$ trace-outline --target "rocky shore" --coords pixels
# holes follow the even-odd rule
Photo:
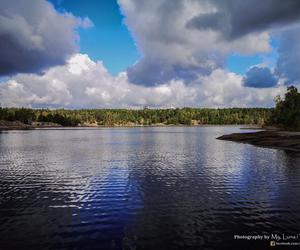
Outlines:
[[[179,124],[181,125],[176,124],[172,124],[156,123],[147,125],[129,122],[121,124],[119,123],[114,124],[110,125],[103,125],[95,123],[85,123],[79,124],[75,126],[63,126],[59,124],[51,122],[32,122],[31,125],[25,124],[19,121],[8,121],[0,120],[0,130],[21,130],[28,129],[55,128],[90,128],[111,128],[118,127],[122,128],[141,127],[183,127],[198,126],[202,127],[225,126],[237,126],[235,125],[213,125],[197,124],[187,125]],[[250,129],[254,129],[256,128],[252,128]]]
[[[242,133],[235,133],[218,137],[217,139],[222,140],[234,141],[235,142],[253,144],[251,145],[266,147],[281,149],[295,151],[300,152],[300,132],[278,131],[258,131],[260,132]]]
[[[32,126],[25,124],[19,121],[8,121],[0,120],[0,130],[18,130],[31,129],[32,127]]]
[[[59,124],[50,122],[33,122],[31,125],[25,124],[19,121],[10,121],[0,120],[0,130],[22,130],[40,128],[46,128],[63,127]]]

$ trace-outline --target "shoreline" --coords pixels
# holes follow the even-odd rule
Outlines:
[[[255,126],[247,124],[199,124],[195,125],[195,124],[190,125],[178,124],[163,124],[141,125],[96,125],[98,126],[92,125],[69,126],[56,125],[52,125],[38,126],[30,125],[19,122],[9,122],[4,125],[0,123],[0,131],[19,130],[24,130],[55,129],[86,129],[90,128],[90,129],[113,128],[135,128],[158,127],[217,127],[215,126],[230,127],[241,126],[240,130],[241,129],[248,130],[261,130],[264,128],[257,126]]]
[[[256,146],[278,149],[300,152],[300,132],[283,131],[277,130],[279,131],[273,130],[266,130],[262,131],[245,133],[235,133],[231,134],[223,135],[215,139],[229,141],[240,143],[250,144]]]

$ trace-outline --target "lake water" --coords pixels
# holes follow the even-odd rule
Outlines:
[[[233,246],[253,250],[255,245],[261,249],[270,245],[269,241],[260,241],[234,240],[235,234],[246,235],[279,233],[300,234],[300,156],[295,153],[280,150],[263,148],[214,139],[220,135],[242,131],[237,127],[171,127],[149,128],[121,128],[15,131],[0,132],[0,249],[190,249],[233,249]]]

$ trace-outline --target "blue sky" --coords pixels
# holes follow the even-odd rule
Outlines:
[[[89,17],[95,26],[89,29],[83,29],[79,30],[80,40],[80,52],[88,54],[91,59],[103,61],[104,65],[109,71],[113,75],[125,70],[129,66],[135,63],[139,59],[139,54],[131,35],[123,21],[123,17],[116,1],[114,0],[51,0],[57,10],[70,12],[76,16],[83,17]]]
[[[274,37],[270,40],[271,50],[269,53],[262,53],[264,54],[259,53],[254,55],[241,55],[237,53],[233,53],[228,56],[227,61],[227,66],[228,70],[238,74],[244,75],[250,67],[263,63],[270,67],[275,67],[276,62],[278,58],[278,54],[277,51],[279,44],[278,38]]]
[[[236,54],[231,54],[228,56],[227,63],[228,70],[239,74],[245,74],[248,68],[254,65],[261,63],[262,60],[261,55],[247,56]]]

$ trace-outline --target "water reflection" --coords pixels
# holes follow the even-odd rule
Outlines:
[[[299,155],[278,150],[261,148],[249,145],[215,140],[218,135],[235,132],[239,128],[229,127],[186,128],[182,127],[163,128],[56,130],[19,131],[0,133],[0,140],[0,221],[1,243],[9,249],[39,249],[43,248],[58,249],[119,249],[123,247],[129,249],[213,249],[217,247],[226,249],[233,244],[243,246],[243,242],[233,242],[233,234],[251,232],[296,232],[299,228],[299,213],[300,201],[295,194],[299,193],[300,185]]]

